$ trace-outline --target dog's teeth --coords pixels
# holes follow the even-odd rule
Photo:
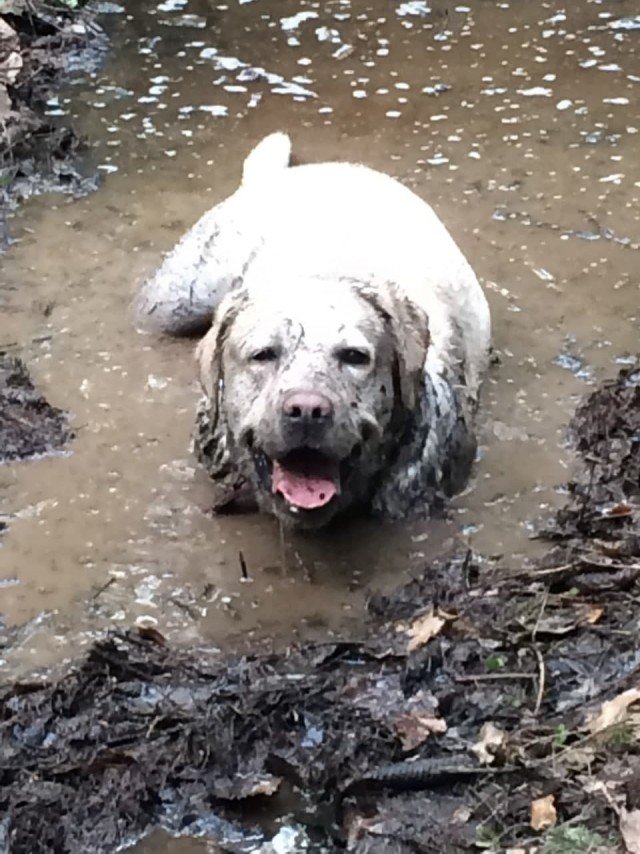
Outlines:
[[[299,513],[299,509],[297,506],[291,505],[290,507],[290,511],[295,514]]]

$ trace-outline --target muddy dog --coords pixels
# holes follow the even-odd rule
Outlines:
[[[203,396],[197,415],[194,450],[211,477],[248,489],[262,509],[297,527],[316,528],[357,507],[394,519],[427,513],[464,485],[475,451],[473,424],[482,376],[487,366],[490,337],[490,312],[476,276],[440,220],[425,202],[393,178],[361,165],[339,162],[292,166],[290,137],[278,132],[263,139],[245,160],[240,188],[199,220],[139,291],[136,308],[141,327],[172,334],[191,333],[209,327],[197,350]]]

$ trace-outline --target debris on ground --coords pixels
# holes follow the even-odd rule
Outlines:
[[[21,359],[0,351],[0,463],[34,458],[62,450],[71,439],[73,435],[68,423],[68,417],[65,412],[50,405],[32,383],[27,368]]]
[[[51,683],[35,681],[6,686],[0,694],[0,825],[10,854],[45,852],[112,852],[162,827],[174,835],[207,836],[227,852],[351,851],[357,854],[446,854],[477,850],[550,854],[565,852],[638,852],[640,843],[640,533],[637,472],[640,468],[639,365],[598,388],[578,411],[571,428],[586,471],[570,487],[569,502],[545,533],[556,541],[543,562],[504,570],[467,552],[426,568],[423,574],[392,595],[375,597],[358,637],[297,646],[285,652],[230,657],[209,649],[172,649],[157,631],[112,632],[95,643],[85,660]]]
[[[638,527],[638,504],[640,496],[640,368],[637,364],[621,370],[616,379],[605,381],[578,408],[570,426],[570,436],[584,464],[579,477],[568,484],[570,500],[544,532],[547,538],[569,543],[572,537],[602,538],[615,543],[619,532],[627,532]],[[628,541],[626,547],[634,548],[638,545]],[[610,542],[609,551],[616,547]]]
[[[106,38],[93,13],[76,2],[32,0],[4,0],[0,6],[0,211],[13,201],[29,197],[35,193],[56,190],[80,195],[96,188],[95,176],[87,178],[80,174],[74,161],[83,144],[73,129],[54,116],[47,103],[65,78],[74,73],[88,73],[97,68],[105,55]],[[0,222],[0,248],[7,242],[6,223]]]

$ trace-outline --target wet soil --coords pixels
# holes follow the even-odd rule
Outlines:
[[[0,463],[12,460],[24,460],[42,456],[62,449],[72,437],[68,422],[67,413],[50,405],[36,389],[31,381],[27,368],[21,360],[8,354],[0,352]]]
[[[436,1],[427,5],[333,2],[292,7],[289,0],[215,5],[207,0],[139,0],[100,19],[111,39],[110,59],[90,77],[58,93],[47,118],[73,127],[93,142],[89,157],[104,177],[100,191],[81,199],[47,195],[28,201],[9,217],[15,242],[4,257],[0,288],[0,349],[14,344],[46,398],[72,413],[72,455],[0,466],[0,510],[11,518],[0,556],[1,608],[8,638],[1,662],[15,676],[74,657],[108,628],[153,624],[173,643],[203,642],[250,649],[264,637],[283,648],[295,637],[323,641],[351,629],[373,592],[391,590],[453,547],[489,554],[506,565],[515,554],[532,559],[543,551],[542,541],[530,537],[537,519],[560,505],[573,460],[564,431],[579,396],[637,350],[640,296],[638,273],[638,47],[635,0],[603,3],[580,0],[564,11],[534,3],[477,0],[458,6]],[[279,127],[292,133],[297,158],[310,161],[340,157],[367,162],[398,177],[433,203],[476,269],[491,301],[498,361],[484,387],[479,457],[473,480],[441,524],[382,526],[365,520],[321,538],[283,536],[271,519],[250,515],[223,519],[211,515],[212,493],[188,452],[197,388],[190,342],[156,341],[132,331],[128,309],[134,287],[201,213],[236,187],[243,156],[262,135]]]
[[[239,851],[279,832],[275,850],[333,850],[350,843],[359,851],[460,850],[473,841],[486,849],[618,850],[618,813],[637,810],[637,721],[633,716],[596,733],[585,720],[593,706],[638,682],[634,642],[638,629],[637,392],[634,372],[599,389],[575,423],[586,465],[573,477],[565,426],[583,392],[634,358],[639,329],[638,228],[638,21],[636,0],[581,0],[564,9],[547,4],[470,0],[466,5],[328,1],[291,8],[289,0],[216,5],[206,0],[140,0],[127,8],[101,3],[113,47],[109,64],[88,66],[70,88],[45,96],[43,120],[52,128],[70,127],[93,142],[86,165],[105,176],[100,192],[82,199],[39,196],[7,215],[15,242],[4,257],[0,291],[0,348],[21,356],[45,398],[71,412],[72,453],[0,466],[1,519],[11,519],[0,552],[0,636],[2,676],[2,801],[0,850],[107,850],[163,824],[139,846],[145,852],[214,850],[215,844],[170,835],[208,833]],[[211,489],[186,452],[197,393],[189,343],[145,339],[133,333],[127,311],[134,286],[205,209],[236,187],[243,155],[264,134],[279,127],[292,133],[300,160],[357,159],[395,175],[432,202],[477,270],[492,304],[497,362],[485,388],[480,452],[473,481],[442,524],[381,526],[364,521],[326,537],[288,539],[267,518],[213,518]],[[532,798],[554,796],[557,824],[542,834],[529,828]],[[34,36],[9,19],[13,33],[36,48],[69,34],[66,12],[67,25]],[[28,154],[13,184],[24,197],[40,184]],[[53,157],[61,185],[77,186],[65,158]],[[495,760],[485,765],[470,749],[479,739]],[[563,508],[535,539],[536,519]],[[481,729],[488,723],[510,734],[505,741]]]
[[[83,7],[84,3],[46,2],[39,0],[7,0],[0,8],[0,249],[5,247],[9,239],[4,208],[17,201],[43,192],[58,191],[80,195],[96,187],[96,176],[80,174],[77,157],[85,143],[72,126],[55,121],[57,93],[63,79],[79,74],[86,75],[97,68],[105,55],[106,37],[97,22],[95,13]]]
[[[569,490],[569,499],[544,532],[560,542],[541,560],[525,565],[510,557],[506,569],[469,551],[427,566],[411,583],[369,602],[368,619],[344,639],[292,646],[284,652],[227,656],[212,648],[175,649],[154,629],[111,633],[93,645],[83,662],[51,682],[17,682],[0,694],[0,805],[5,849],[11,853],[113,851],[160,826],[173,835],[206,836],[226,851],[458,852],[468,850],[609,851],[637,850],[633,821],[640,815],[640,730],[637,716],[623,714],[639,703],[640,543],[640,362],[594,391],[578,409],[570,430],[583,462]],[[553,815],[535,827],[535,803],[552,803]],[[614,715],[603,716],[623,695],[631,699]]]

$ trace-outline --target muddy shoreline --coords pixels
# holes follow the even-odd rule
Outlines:
[[[2,850],[16,854],[46,851],[113,851],[161,827],[173,834],[214,838],[224,851],[455,852],[478,849],[538,852],[636,850],[640,775],[640,657],[636,642],[640,612],[640,363],[601,385],[580,405],[569,429],[582,462],[577,476],[568,485],[568,501],[540,534],[554,543],[542,561],[497,572],[490,561],[468,552],[424,568],[424,574],[393,594],[374,598],[356,637],[289,648],[286,653],[227,656],[205,646],[172,648],[155,629],[111,632],[95,643],[84,660],[51,682],[32,681],[5,686],[0,697],[0,812],[4,814]]]
[[[586,465],[563,491],[574,462],[563,436],[579,396],[630,361],[638,343],[637,232],[638,8],[583,0],[565,12],[533,4],[479,0],[454,9],[448,4],[324,4],[296,17],[285,0],[230,4],[141,0],[108,26],[113,46],[106,67],[46,106],[46,122],[68,124],[92,141],[92,156],[105,178],[99,192],[72,203],[60,197],[30,200],[11,214],[15,243],[4,257],[0,303],[12,326],[0,343],[20,353],[42,398],[73,413],[71,452],[1,466],[0,522],[10,520],[1,546],[0,852],[106,850],[129,844],[148,854],[220,850],[196,836],[218,839],[225,850],[429,852],[479,850],[549,854],[633,851],[638,804],[638,397],[634,372],[604,385],[576,423]],[[491,300],[499,367],[484,384],[479,462],[473,480],[443,525],[375,529],[370,523],[318,543],[280,540],[270,521],[259,516],[212,518],[210,488],[187,453],[196,395],[191,349],[178,342],[152,343],[132,333],[128,315],[132,288],[205,210],[236,188],[242,153],[276,128],[291,131],[304,160],[360,159],[395,176],[429,200],[467,253]],[[540,516],[551,519],[543,540],[530,536]],[[241,577],[240,549],[250,578]]]
[[[64,83],[75,77],[88,74],[98,69],[106,54],[107,40],[93,7],[75,3],[9,0],[0,10],[0,247],[6,247],[9,240],[6,218],[9,210],[19,201],[44,192],[60,192],[81,196],[96,188],[98,176],[82,174],[77,158],[87,149],[87,143],[72,126],[57,118],[56,93]]]

